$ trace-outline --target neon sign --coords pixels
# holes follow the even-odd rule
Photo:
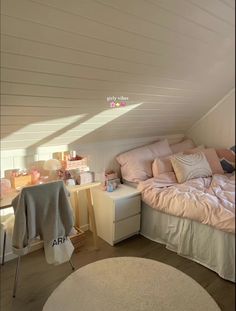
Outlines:
[[[125,107],[127,104],[128,99],[129,101],[128,97],[120,96],[116,97],[114,96],[110,96],[108,97],[107,98],[107,102],[109,102],[110,109],[111,108],[116,108]]]

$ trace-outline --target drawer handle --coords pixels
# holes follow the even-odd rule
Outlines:
[[[133,217],[141,214],[140,212],[135,214],[134,214],[124,218],[120,219],[117,221],[113,221],[113,223],[118,223],[125,220]]]

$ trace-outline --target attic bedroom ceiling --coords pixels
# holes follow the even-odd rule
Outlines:
[[[78,142],[140,137],[183,133],[234,87],[234,74],[235,2],[230,0],[68,0],[1,0],[1,7],[1,145],[2,149],[30,148],[34,147],[62,145]],[[122,107],[111,107],[112,101],[122,103]]]

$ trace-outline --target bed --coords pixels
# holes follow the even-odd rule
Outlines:
[[[141,235],[153,241],[166,245],[166,248],[177,253],[178,254],[196,262],[216,272],[222,278],[230,281],[235,282],[235,235],[221,231],[207,225],[199,223],[198,222],[166,214],[155,210],[142,201]]]
[[[138,187],[142,195],[142,203],[141,234],[147,238],[160,243],[165,244],[167,248],[208,268],[214,271],[221,277],[230,281],[235,282],[235,174],[213,174],[207,177],[194,178],[180,184],[175,180],[159,180],[156,177],[150,176],[143,178],[144,172],[149,173],[147,170],[147,162],[145,162],[146,167],[141,165],[141,175],[137,168],[143,162],[136,158],[136,153],[140,155],[140,150],[132,151],[131,161],[127,161],[127,154],[122,158],[118,157],[123,178],[129,185]],[[130,179],[130,173],[132,169],[132,176]],[[154,158],[159,156],[155,154]],[[126,166],[124,170],[124,162]]]
[[[214,216],[208,217],[213,213],[209,210],[201,220],[197,218],[204,213],[192,213],[192,215],[177,216],[172,213],[170,209],[165,212],[155,207],[154,204],[147,204],[148,200],[143,189],[142,194],[143,199],[142,204],[142,211],[141,234],[146,237],[152,240],[166,245],[167,248],[181,255],[197,262],[218,273],[223,278],[235,282],[235,235],[234,230],[235,224],[235,220],[232,214],[226,211],[226,215],[221,215],[220,209]],[[178,210],[179,214],[186,212],[178,206]],[[188,204],[189,209],[193,211],[193,206]],[[205,209],[202,200],[199,204]],[[211,182],[215,183],[215,177]],[[231,180],[231,186],[235,182]],[[175,198],[169,199],[175,202]],[[167,202],[168,208],[171,204]],[[221,175],[216,177],[221,179]],[[231,177],[223,176],[227,179]],[[170,191],[170,196],[174,193]],[[138,187],[141,188],[142,182]],[[163,191],[172,188],[169,187]],[[176,190],[176,186],[172,187]],[[154,191],[150,187],[150,191]],[[200,207],[196,206],[197,210]],[[218,223],[216,218],[219,218]],[[191,200],[191,197],[187,199]]]

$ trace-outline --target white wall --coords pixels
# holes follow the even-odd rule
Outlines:
[[[52,158],[52,153],[54,152],[70,150],[76,150],[78,155],[86,156],[88,159],[88,164],[91,170],[98,174],[104,171],[104,169],[110,168],[117,169],[118,167],[114,157],[124,151],[158,140],[162,139],[166,137],[169,141],[171,143],[178,141],[183,137],[183,134],[176,134],[174,135],[143,137],[139,138],[104,141],[93,143],[80,142],[75,144],[55,146],[45,147],[38,147],[36,153],[27,149],[1,150],[1,177],[4,177],[4,171],[12,169],[20,169],[29,168],[32,166],[41,166],[44,161]]]
[[[30,151],[26,149],[4,150],[1,151],[1,177],[5,177],[5,170],[29,168],[33,166],[37,166],[41,167],[44,161],[52,158],[52,153],[54,152],[70,150],[76,150],[78,155],[86,156],[88,159],[88,163],[90,170],[95,172],[95,176],[96,180],[100,180],[102,174],[107,168],[118,170],[118,164],[115,159],[115,156],[124,151],[164,138],[163,136],[155,136],[151,137],[145,137],[141,138],[106,141],[94,143],[85,143],[66,145],[46,147],[41,147],[37,149],[37,153],[30,153]],[[184,136],[181,134],[174,135],[164,136],[172,143],[179,141]],[[84,216],[84,207],[82,212],[81,223],[82,226],[87,224],[87,212]]]
[[[78,154],[88,157],[88,162],[90,169],[96,173],[96,178],[98,181],[103,171],[108,168],[118,169],[118,166],[115,160],[115,156],[122,152],[163,138],[160,136],[156,136],[152,137],[148,137],[132,139],[128,139],[108,141],[93,143],[85,143],[77,145],[73,145],[67,146],[65,145],[49,147],[42,147],[37,149],[37,154],[33,153],[31,154],[27,151],[23,149],[13,150],[1,150],[1,177],[5,176],[3,171],[15,168],[29,168],[31,165],[39,163],[40,164],[46,160],[52,158],[52,154],[53,152],[69,150],[76,150]],[[86,202],[86,195],[81,190],[79,200],[80,226],[83,230],[88,230],[88,222]],[[178,142],[184,136],[181,134],[172,135],[166,136],[170,143]],[[13,258],[11,250],[11,243],[10,238],[8,238],[6,250],[6,260],[9,260]],[[2,231],[1,233],[1,240],[2,238]]]
[[[219,147],[228,148],[235,145],[235,89],[233,89],[206,114],[187,131],[186,136],[192,138],[196,144],[203,144],[210,147]]]

